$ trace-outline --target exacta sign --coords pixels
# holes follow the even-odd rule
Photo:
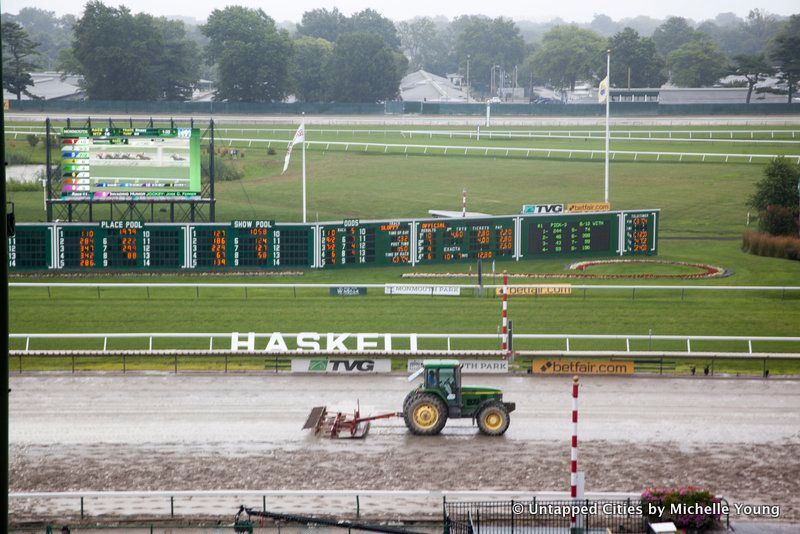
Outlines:
[[[308,351],[349,352],[407,350],[414,352],[418,350],[416,333],[400,335],[371,333],[322,333],[306,332],[295,334],[284,334],[277,332],[264,334],[232,332],[231,337],[231,351],[264,352]],[[402,346],[394,348],[402,340]]]

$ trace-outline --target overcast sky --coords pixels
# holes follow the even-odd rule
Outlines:
[[[660,19],[673,15],[699,20],[710,18],[721,12],[732,12],[744,18],[751,9],[757,8],[781,15],[800,13],[800,3],[796,0],[654,0],[636,2],[617,0],[559,0],[537,1],[507,0],[503,3],[484,0],[403,0],[388,2],[353,0],[340,0],[333,2],[318,0],[241,0],[228,2],[219,0],[104,0],[107,5],[125,5],[135,12],[145,12],[160,16],[182,15],[204,20],[213,9],[235,4],[261,8],[276,21],[299,21],[303,12],[317,8],[331,9],[335,6],[347,15],[371,7],[387,17],[396,20],[403,20],[419,16],[444,15],[448,17],[464,14],[484,14],[492,17],[503,16],[521,20],[544,21],[559,17],[567,21],[588,22],[597,14],[605,14],[616,20],[623,18],[645,15]],[[4,0],[2,11],[15,14],[23,7],[36,7],[56,12],[59,16],[67,13],[80,14],[83,4],[79,2],[66,2],[62,0]]]

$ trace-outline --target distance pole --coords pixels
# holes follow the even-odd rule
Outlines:
[[[610,103],[611,99],[610,92],[611,85],[610,74],[610,54],[611,50],[607,50],[607,79],[608,85],[607,89],[606,102],[605,141],[605,187],[604,202],[609,203],[609,149],[610,129],[609,125],[610,121]]]
[[[578,412],[578,398],[579,378],[574,375],[572,389],[572,427],[571,450],[570,473],[571,495],[572,505],[577,506],[577,470],[578,448],[577,434]],[[576,516],[572,515],[570,521],[570,528],[574,533],[576,526]]]
[[[462,217],[466,217],[466,201],[467,203],[466,197],[467,193],[466,189],[462,189]]]

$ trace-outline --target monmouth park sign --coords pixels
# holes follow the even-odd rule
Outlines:
[[[310,351],[349,352],[407,350],[415,353],[418,349],[418,339],[415,333],[398,335],[373,333],[325,333],[306,332],[295,334],[284,334],[277,332],[258,336],[269,338],[264,345],[256,346],[256,334],[252,332],[246,333],[232,332],[230,350],[234,352],[241,351],[254,352],[258,351],[269,352],[286,352],[292,350],[299,352]],[[393,348],[395,339],[408,340],[408,349],[401,349]],[[290,342],[293,348],[288,347]]]

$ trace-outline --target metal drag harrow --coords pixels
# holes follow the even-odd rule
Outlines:
[[[369,432],[370,422],[379,419],[385,419],[402,415],[402,413],[394,412],[371,416],[362,417],[360,413],[360,403],[352,414],[330,411],[324,406],[313,407],[302,429],[314,429],[315,435],[324,437],[348,439],[353,438],[363,438]]]

